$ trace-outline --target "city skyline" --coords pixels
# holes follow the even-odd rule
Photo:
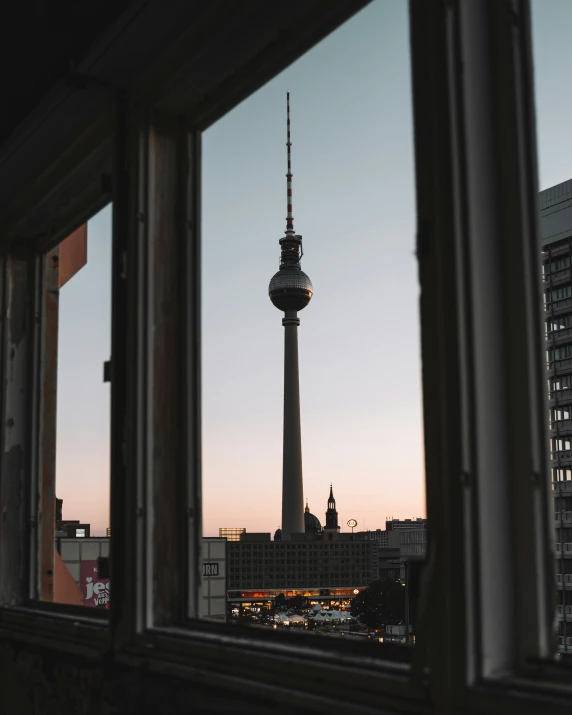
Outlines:
[[[303,270],[311,277],[315,294],[298,327],[304,492],[312,512],[324,521],[330,482],[334,485],[342,525],[354,517],[362,529],[382,526],[386,512],[402,516],[424,516],[424,480],[421,420],[417,269],[415,259],[412,125],[407,8],[399,3],[373,3],[214,125],[203,136],[203,267],[208,279],[203,282],[203,429],[204,521],[206,534],[231,521],[252,531],[274,531],[280,524],[282,456],[283,336],[277,331],[275,310],[266,299],[262,276],[277,264],[276,241],[284,232],[284,95],[291,91],[295,226],[304,237]],[[248,177],[237,186],[229,166],[247,167]],[[244,227],[246,247],[233,238],[237,226]],[[248,340],[244,340],[244,319],[248,316]],[[240,290],[241,300],[230,303]]]
[[[284,144],[283,105],[285,91],[292,91],[296,120],[294,124],[296,227],[303,234],[307,251],[304,262],[318,295],[300,327],[300,371],[305,494],[312,512],[322,520],[333,481],[342,528],[350,517],[358,520],[358,529],[383,528],[386,514],[401,518],[425,517],[415,245],[415,222],[407,3],[376,1],[210,128],[204,135],[203,238],[204,301],[203,310],[203,479],[205,535],[217,535],[219,527],[245,526],[249,531],[274,531],[280,523],[283,342],[266,292],[269,272],[277,265],[276,242],[283,231]],[[64,500],[64,517],[91,522],[94,534],[106,534],[109,502],[109,385],[102,383],[102,363],[109,358],[109,311],[110,207],[89,222],[88,265],[61,292],[57,491]],[[572,165],[561,145],[572,100],[559,90],[568,72],[561,50],[572,9],[562,2],[548,2],[552,12],[538,13],[539,2],[532,2],[533,13],[540,189],[572,177]],[[249,288],[235,301],[237,288],[248,281]]]

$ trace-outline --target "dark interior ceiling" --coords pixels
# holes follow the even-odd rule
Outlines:
[[[0,72],[3,102],[0,114],[0,146],[9,137],[31,111],[61,79],[65,78],[85,57],[89,50],[113,24],[130,3],[129,0],[100,0],[96,3],[83,0],[20,0],[15,15],[10,14],[10,21],[4,23],[4,30],[0,48]]]
[[[0,45],[2,104],[0,115],[0,235],[5,244],[47,245],[72,231],[110,199],[102,189],[101,177],[113,172],[113,146],[115,114],[120,96],[127,96],[134,107],[150,106],[156,111],[184,117],[189,126],[204,130],[372,0],[159,0],[105,0],[89,5],[83,0],[24,1],[24,9],[11,20],[6,39]]]

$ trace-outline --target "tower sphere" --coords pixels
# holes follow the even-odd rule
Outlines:
[[[312,298],[313,292],[313,287],[309,277],[299,267],[291,266],[283,266],[272,278],[269,285],[269,296],[275,307],[282,311],[299,311],[306,307]]]

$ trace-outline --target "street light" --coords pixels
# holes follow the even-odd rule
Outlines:
[[[409,567],[408,560],[404,558],[405,574],[405,583],[401,585],[405,586],[405,616],[406,638],[406,645],[410,645],[409,620],[410,620],[409,607]]]

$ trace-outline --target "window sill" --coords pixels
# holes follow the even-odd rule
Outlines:
[[[144,660],[148,667],[162,673],[197,678],[216,687],[241,688],[266,696],[283,697],[299,707],[314,710],[320,702],[325,710],[335,708],[336,712],[380,712],[380,708],[410,713],[429,712],[431,705],[426,685],[413,681],[410,663],[382,660],[384,650],[387,655],[396,647],[384,649],[379,643],[379,656],[373,657],[369,648],[357,649],[334,648],[324,636],[324,643],[316,644],[313,637],[301,633],[298,642],[295,634],[289,634],[287,644],[280,638],[273,642],[244,634],[228,634],[228,628],[203,630],[172,627],[152,630],[141,636],[118,656],[119,661],[134,665]]]
[[[549,664],[543,665],[537,669],[531,670],[530,675],[511,676],[485,681],[466,690],[463,706],[458,708],[458,712],[493,715],[505,715],[512,712],[522,715],[568,715],[570,711],[570,704],[572,697],[572,682],[570,666],[561,666]]]
[[[0,636],[24,642],[41,644],[59,650],[80,652],[91,655],[97,655],[110,648],[111,642],[108,611],[85,608],[38,602],[32,602],[26,606],[3,607],[0,611]]]

